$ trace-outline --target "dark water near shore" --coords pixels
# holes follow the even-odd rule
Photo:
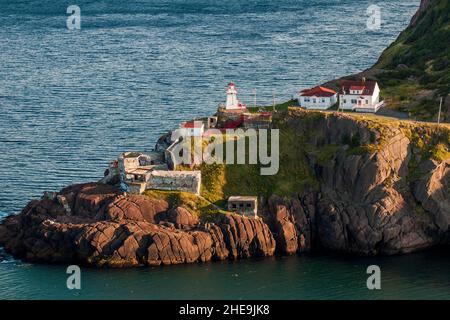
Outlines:
[[[330,256],[269,258],[262,261],[250,260],[234,262],[225,262],[127,270],[95,269],[82,269],[81,278],[81,291],[71,291],[66,288],[66,275],[64,266],[47,266],[27,264],[15,262],[3,263],[0,269],[0,279],[1,297],[8,299],[18,298],[23,299],[181,299],[415,299],[450,299],[450,257],[437,252],[427,252],[398,257],[370,258],[347,258]],[[369,291],[366,286],[366,268],[373,264],[380,265],[382,278],[381,290]]]
[[[420,0],[376,1],[382,11],[382,29],[375,32],[366,29],[366,9],[373,1],[337,0],[218,1],[214,0],[105,1],[75,1],[81,7],[82,29],[74,32],[66,30],[67,1],[0,1],[0,187],[0,216],[18,212],[32,197],[37,197],[45,190],[56,190],[71,183],[95,180],[100,177],[108,161],[124,150],[150,150],[158,136],[183,120],[211,113],[224,99],[224,87],[229,80],[237,81],[242,101],[252,103],[252,89],[257,88],[259,104],[270,104],[274,91],[278,101],[289,99],[297,90],[369,67],[407,24]],[[0,298],[103,298],[137,298],[141,299],[172,298],[284,298],[288,299],[329,298],[450,298],[449,257],[439,253],[421,253],[407,256],[372,259],[341,258],[332,256],[275,258],[262,261],[243,261],[129,270],[104,270],[82,269],[82,291],[73,293],[65,288],[65,267],[21,263],[0,255]],[[366,267],[378,263],[382,269],[382,290],[375,292],[366,289]]]

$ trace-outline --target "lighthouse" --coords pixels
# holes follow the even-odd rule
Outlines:
[[[237,98],[237,92],[235,84],[232,82],[231,81],[228,85],[227,91],[226,106],[226,110],[232,110],[239,109],[241,108],[239,102]]]

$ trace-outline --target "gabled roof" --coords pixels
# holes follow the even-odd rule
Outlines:
[[[372,96],[374,92],[377,82],[375,81],[368,81],[370,80],[362,81],[364,80],[359,81],[355,81],[343,80],[340,84],[340,94],[342,94],[351,95],[349,90],[358,90],[358,91],[362,90],[362,93],[354,94],[357,95],[368,95]]]
[[[336,94],[336,92],[332,90],[321,86],[319,86],[309,89],[302,90],[300,93],[300,96],[313,97],[311,96],[322,97],[330,97]]]
[[[365,86],[350,86],[350,90],[360,91],[364,90]]]
[[[237,202],[244,201],[253,202],[257,202],[257,199],[259,199],[255,196],[230,196],[228,199],[229,202]]]

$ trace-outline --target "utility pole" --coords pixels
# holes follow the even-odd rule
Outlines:
[[[275,91],[272,92],[273,98],[273,110],[275,113],[276,109],[276,104],[275,95]]]
[[[443,97],[441,97],[440,102],[440,104],[438,114],[437,125],[438,123],[438,131],[439,129],[440,123],[441,113],[443,101]]]

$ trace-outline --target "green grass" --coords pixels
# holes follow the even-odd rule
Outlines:
[[[260,165],[217,164],[209,165],[203,164],[199,167],[202,173],[202,194],[205,198],[214,203],[219,203],[225,199],[232,195],[267,196],[274,194],[290,196],[302,190],[307,187],[318,187],[318,183],[315,179],[306,158],[305,147],[299,137],[290,129],[280,130],[280,165],[278,173],[272,176],[264,176],[260,174]]]
[[[442,142],[441,142],[437,144],[430,150],[430,158],[437,161],[441,162],[450,158],[449,146],[445,144]]]
[[[342,145],[331,144],[318,148],[310,148],[309,153],[309,154],[314,156],[318,164],[325,167],[326,166],[330,166],[332,165],[337,153],[342,147]]]
[[[291,100],[278,104],[275,105],[275,111],[286,111],[289,107],[294,106],[298,106],[298,101],[296,100]],[[250,111],[248,112],[255,113],[261,111],[274,111],[274,109],[273,105],[269,106],[264,106],[252,107],[248,107],[246,108]]]
[[[208,202],[194,194],[186,192],[171,191],[157,190],[147,190],[143,194],[150,197],[167,201],[169,204],[170,208],[175,208],[180,206],[186,209],[193,214],[197,215],[200,217],[211,214],[216,213],[218,210]]]
[[[435,119],[440,97],[450,94],[450,36],[450,4],[448,0],[434,0],[415,25],[406,29],[391,46],[384,51],[376,65],[371,69],[378,70],[376,77],[382,88],[382,94],[388,103],[390,108],[407,111],[415,118],[422,120]],[[430,89],[431,94],[426,96],[424,100],[416,94]]]

